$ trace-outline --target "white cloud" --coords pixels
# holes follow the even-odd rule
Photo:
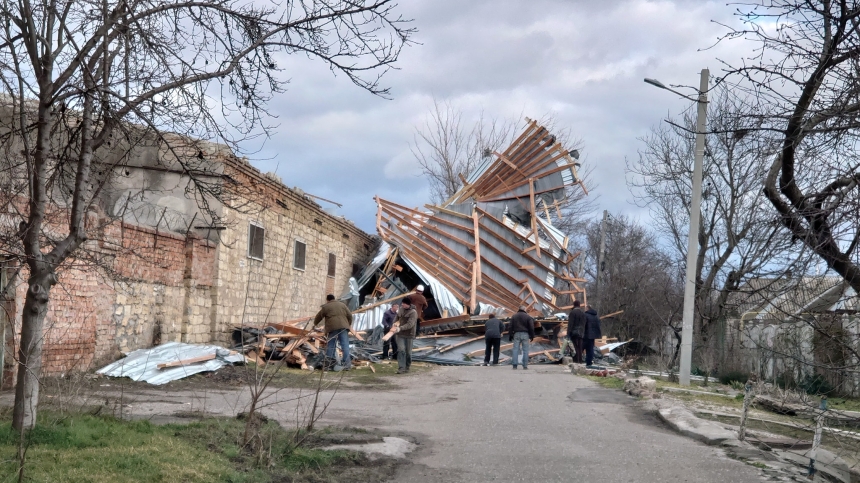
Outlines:
[[[392,89],[393,100],[382,100],[359,89],[342,75],[336,76],[318,61],[299,56],[281,57],[277,61],[291,80],[287,92],[276,97],[269,109],[278,115],[276,134],[266,143],[255,162],[262,170],[277,168],[285,183],[345,204],[341,212],[365,230],[374,232],[376,208],[371,198],[376,194],[417,207],[428,200],[428,189],[409,150],[415,128],[425,120],[434,97],[461,106],[467,115],[495,117],[527,116],[539,118],[550,112],[582,142],[585,162],[598,166],[593,175],[602,208],[642,215],[642,210],[632,205],[625,183],[624,158],[637,158],[638,138],[669,113],[679,112],[689,103],[641,82],[643,77],[655,77],[666,83],[698,84],[698,70],[709,65],[713,74],[719,74],[717,58],[738,59],[743,42],[720,45],[711,50],[699,50],[711,46],[724,28],[710,21],[734,22],[731,8],[717,2],[628,0],[611,2],[543,0],[525,2],[494,0],[411,0],[400,5],[404,16],[414,18],[419,44],[404,50],[398,66],[382,80]],[[259,142],[246,146],[249,151],[259,150]]]

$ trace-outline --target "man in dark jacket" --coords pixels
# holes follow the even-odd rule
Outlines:
[[[323,305],[314,320],[314,326],[317,326],[323,319],[325,333],[328,340],[326,350],[326,367],[332,367],[336,360],[336,352],[337,344],[339,343],[343,356],[342,366],[347,370],[351,369],[351,363],[349,343],[349,330],[353,319],[352,314],[348,307],[343,303],[336,300],[334,294],[328,294],[326,297],[327,302]]]
[[[518,311],[511,319],[510,326],[508,334],[509,340],[513,342],[512,357],[513,370],[517,370],[519,352],[522,352],[522,361],[523,369],[528,369],[529,348],[529,344],[535,336],[534,319],[525,312],[526,306],[520,306]]]
[[[396,329],[396,341],[398,349],[398,374],[408,373],[411,366],[412,348],[415,335],[417,320],[417,312],[412,306],[411,298],[407,296],[402,301],[400,310],[398,312],[396,323],[398,325]]]
[[[580,307],[581,303],[577,300],[573,302],[573,308],[569,314],[568,321],[567,336],[573,349],[573,362],[578,363],[582,363],[583,339],[586,322],[586,316]]]
[[[593,362],[595,339],[602,338],[601,323],[596,311],[590,306],[586,306],[587,310],[585,312],[586,319],[584,335],[586,358],[586,366],[591,366]]]
[[[491,351],[493,356],[493,360],[492,365],[498,365],[501,341],[501,337],[504,330],[504,323],[496,318],[495,314],[491,314],[489,319],[485,323],[485,340],[486,346],[485,351],[484,366],[488,366],[490,361]]]
[[[383,315],[382,324],[384,331],[383,335],[388,334],[390,331],[396,319],[397,313],[400,306],[399,303],[394,302],[391,306]],[[383,342],[383,348],[382,359],[397,358],[398,347],[396,341],[396,337],[393,337]],[[391,350],[391,355],[389,358],[389,350]]]

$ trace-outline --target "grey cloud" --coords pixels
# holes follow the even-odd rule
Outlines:
[[[656,77],[667,83],[697,84],[698,70],[708,65],[718,74],[717,57],[738,59],[743,43],[726,44],[704,52],[723,30],[710,20],[732,21],[732,10],[721,3],[694,1],[499,1],[411,0],[401,5],[404,17],[414,18],[420,44],[404,50],[396,69],[382,80],[392,90],[393,100],[382,100],[355,87],[342,75],[335,76],[321,62],[301,56],[278,57],[278,64],[291,80],[286,92],[273,99],[270,110],[278,116],[276,133],[262,146],[259,140],[246,145],[248,151],[260,150],[254,161],[262,170],[277,170],[287,184],[345,204],[341,212],[369,232],[375,231],[375,206],[371,198],[376,194],[410,206],[422,206],[428,199],[427,185],[409,151],[415,127],[424,121],[434,97],[460,105],[469,116],[484,111],[488,117],[542,116],[550,112],[582,142],[585,162],[598,166],[593,175],[602,208],[647,216],[645,211],[632,205],[625,183],[624,158],[637,159],[638,138],[669,113],[677,113],[690,103],[641,82],[643,77]]]

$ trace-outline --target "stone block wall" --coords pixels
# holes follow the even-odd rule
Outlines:
[[[230,166],[227,172],[241,186],[254,185],[258,196],[249,200],[243,197],[241,210],[225,210],[225,225],[218,248],[218,269],[214,300],[213,340],[226,340],[233,327],[243,325],[256,326],[314,315],[330,291],[338,297],[347,285],[355,264],[363,265],[374,252],[376,239],[342,218],[330,215],[314,202],[276,180],[268,178],[252,167],[241,163]],[[249,227],[251,222],[265,229],[263,260],[252,258],[248,255]],[[305,270],[294,268],[295,244],[297,240],[306,244]],[[335,254],[335,276],[328,277],[329,254]]]

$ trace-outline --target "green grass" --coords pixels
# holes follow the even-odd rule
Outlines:
[[[860,412],[860,399],[854,398],[847,398],[830,397],[828,400],[828,408],[836,410],[853,411]]]
[[[624,385],[624,380],[614,377],[582,376],[589,380],[597,383],[602,386],[607,388],[618,389],[622,389]]]
[[[30,433],[25,470],[27,481],[42,482],[74,482],[103,483],[114,482],[200,482],[263,483],[275,481],[333,481],[339,478],[337,471],[364,466],[367,462],[365,456],[343,451],[328,451],[306,446],[294,447],[294,434],[283,429],[276,422],[261,422],[258,426],[258,437],[247,449],[239,446],[245,423],[236,419],[220,418],[205,419],[185,425],[171,425],[157,426],[145,421],[128,422],[109,417],[80,414],[63,418],[42,410],[37,427]],[[9,418],[0,416],[0,483],[16,481],[18,435],[11,430]]]

